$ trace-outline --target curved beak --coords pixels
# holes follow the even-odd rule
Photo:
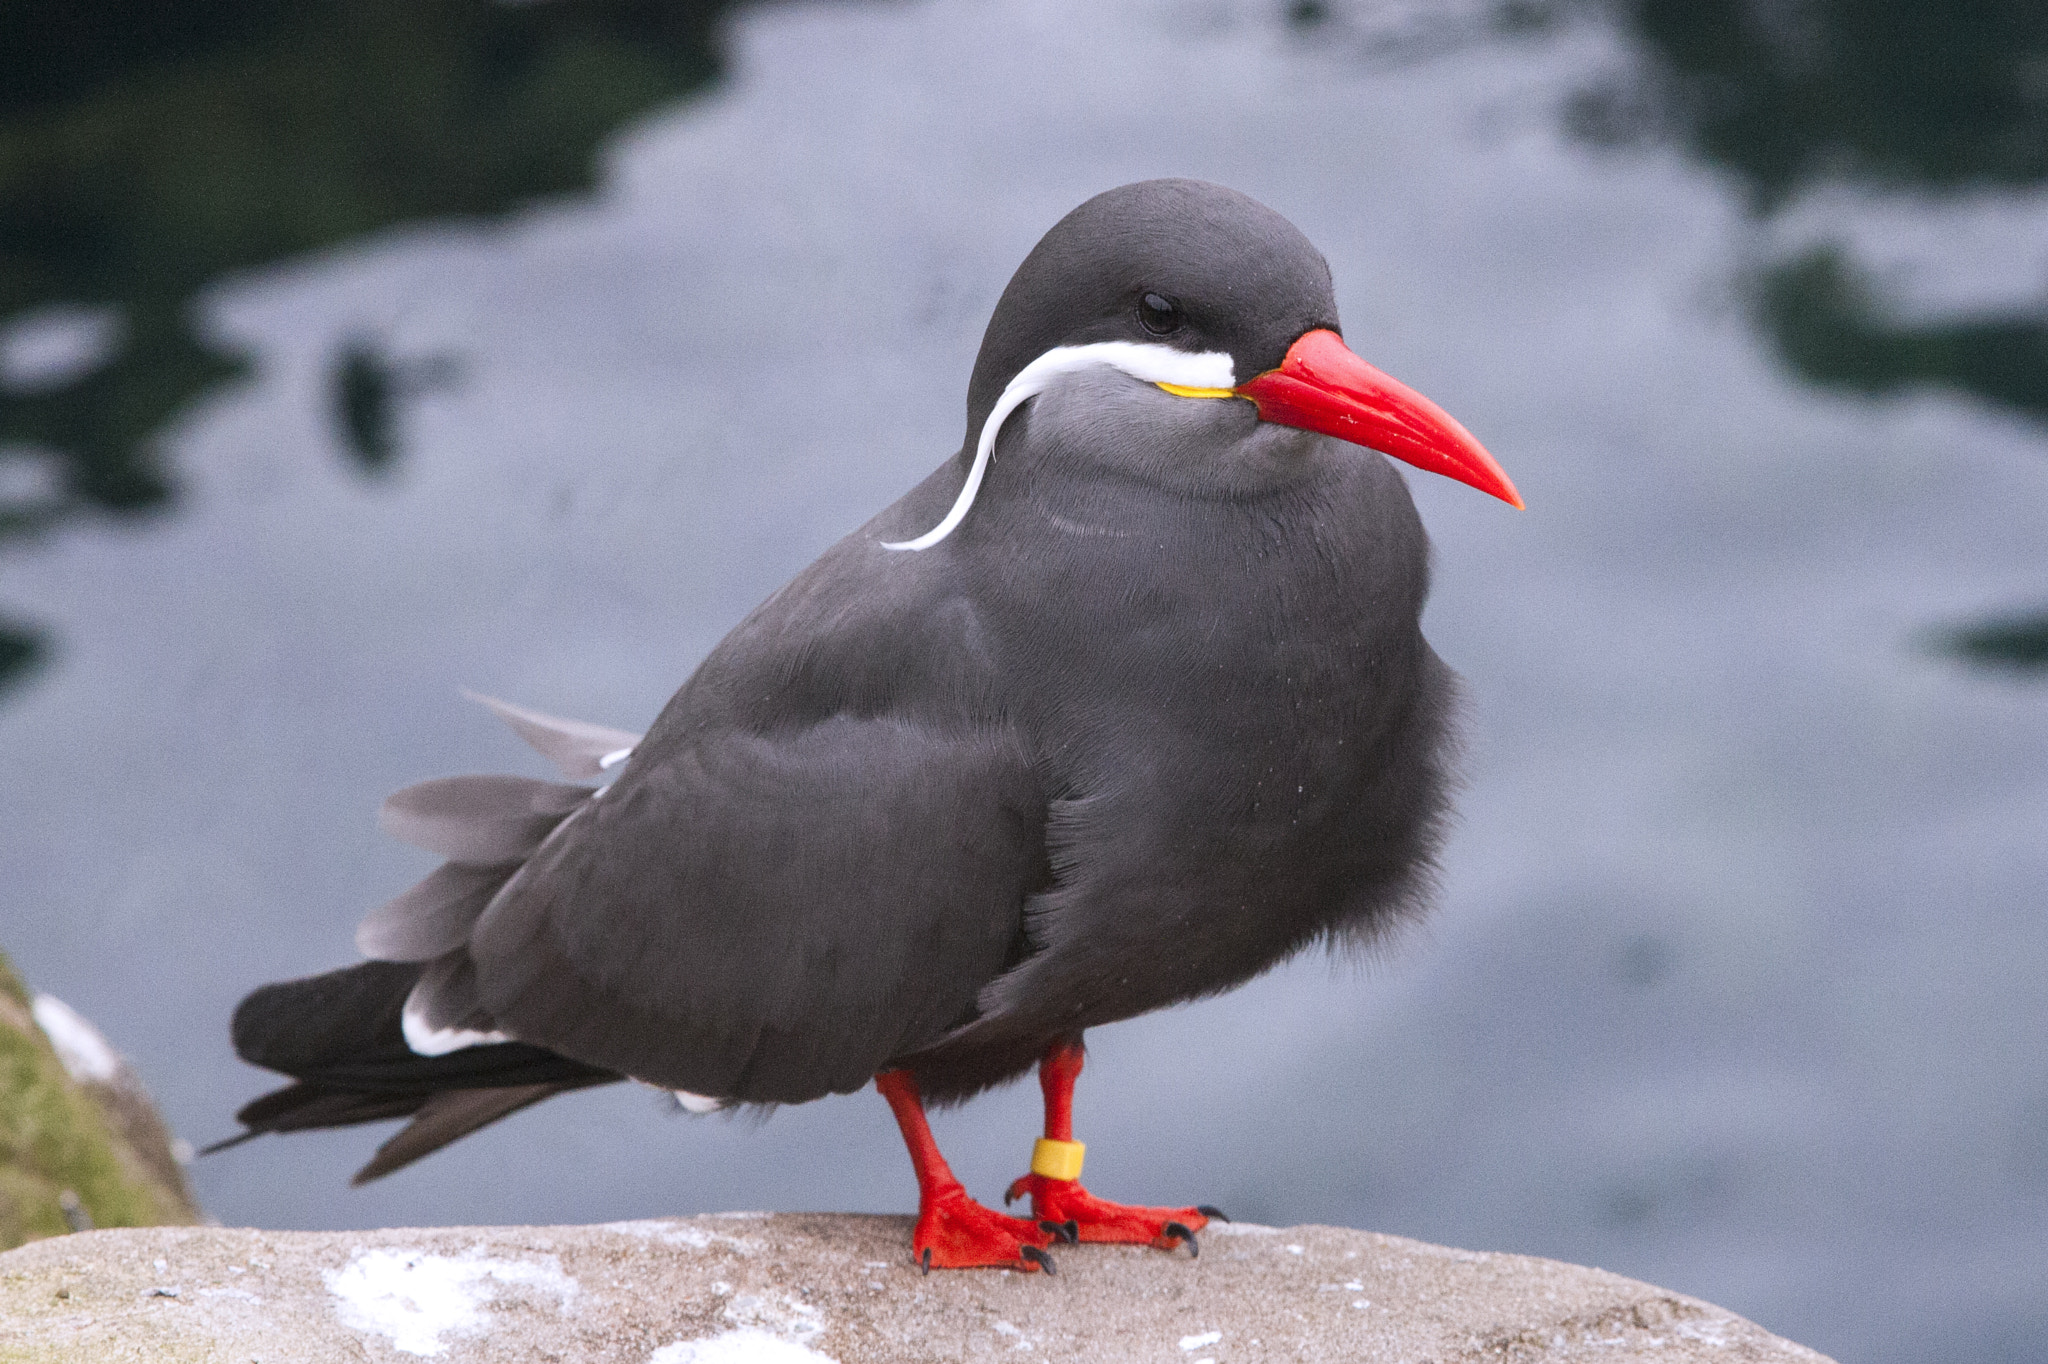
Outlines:
[[[1234,393],[1255,403],[1261,420],[1307,429],[1365,446],[1423,469],[1458,480],[1522,509],[1524,504],[1504,471],[1474,437],[1436,404],[1355,356],[1335,332],[1320,328],[1303,334],[1289,349],[1281,365],[1238,386]]]

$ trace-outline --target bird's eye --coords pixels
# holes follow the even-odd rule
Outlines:
[[[1140,321],[1147,331],[1155,335],[1166,335],[1178,330],[1183,324],[1183,314],[1177,302],[1160,294],[1147,292],[1141,297],[1138,308]]]

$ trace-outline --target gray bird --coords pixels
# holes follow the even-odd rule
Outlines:
[[[921,1192],[911,1254],[924,1267],[1053,1267],[1046,1245],[1078,1239],[1195,1246],[1212,1208],[1130,1208],[1084,1189],[1070,1106],[1086,1029],[1235,987],[1312,944],[1371,940],[1423,908],[1443,819],[1456,681],[1418,629],[1428,581],[1427,539],[1393,456],[1522,505],[1501,468],[1457,422],[1344,346],[1327,262],[1292,224],[1241,193],[1193,180],[1156,180],[1101,193],[1057,223],[1023,262],[994,309],[971,379],[964,446],[908,494],[831,549],[739,623],[641,736],[490,703],[573,784],[484,775],[425,782],[387,801],[385,828],[448,862],[361,925],[361,965],[256,990],[234,1014],[237,1052],[296,1081],[243,1107],[241,1137],[410,1116],[356,1180],[377,1178],[517,1109],[566,1090],[628,1078],[677,1092],[687,1107],[800,1102],[877,1083],[904,1130]],[[933,1144],[923,1111],[1012,1079],[1039,1063],[1047,1127],[1011,1197],[1030,1195],[1032,1218],[1010,1218],[970,1200]]]

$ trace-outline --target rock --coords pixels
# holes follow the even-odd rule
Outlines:
[[[197,1222],[201,1218],[172,1147],[172,1139],[134,1071],[88,1021],[48,994],[31,998],[0,955],[0,1249],[89,1227],[126,1227]]]
[[[495,1361],[618,1361],[628,1364],[858,1364],[901,1360],[1318,1361],[1428,1361],[1826,1363],[1824,1358],[1706,1303],[1601,1271],[1520,1256],[1463,1252],[1390,1236],[1326,1227],[1217,1226],[1203,1234],[1199,1259],[1144,1248],[1084,1245],[1057,1248],[1057,1276],[976,1270],[921,1274],[908,1262],[909,1218],[880,1216],[734,1214],[583,1227],[296,1232],[172,1228],[89,1232],[0,1253],[0,1358],[12,1364],[137,1361]]]

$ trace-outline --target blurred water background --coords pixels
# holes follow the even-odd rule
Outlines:
[[[382,795],[430,775],[545,768],[457,688],[636,730],[743,611],[958,447],[968,369],[996,294],[1040,232],[1089,193],[1142,176],[1191,173],[1237,186],[1290,215],[1331,258],[1351,345],[1455,412],[1512,471],[1528,513],[1413,476],[1440,562],[1428,631],[1471,689],[1472,771],[1434,925],[1365,971],[1305,959],[1225,998],[1096,1032],[1079,1105],[1093,1185],[1113,1198],[1216,1201],[1241,1219],[1331,1222],[1593,1263],[1716,1300],[1845,1361],[2018,1361],[2048,1358],[2048,390],[2048,10],[2020,0],[1619,0],[1610,6],[1483,0],[1051,0],[779,5],[359,0],[182,8],[26,0],[0,18],[0,947],[131,1054],[177,1130],[203,1143],[270,1080],[231,1056],[226,1015],[252,985],[349,963],[355,919],[430,865],[374,829]],[[598,1220],[743,1207],[908,1210],[914,1191],[885,1107],[865,1094],[743,1120],[681,1118],[640,1090],[558,1098],[363,1191],[345,1187],[379,1132],[268,1139],[198,1163],[194,1183],[221,1220],[276,1228]],[[1027,1158],[1037,1093],[1025,1084],[941,1118],[938,1134],[972,1191],[991,1198]]]

